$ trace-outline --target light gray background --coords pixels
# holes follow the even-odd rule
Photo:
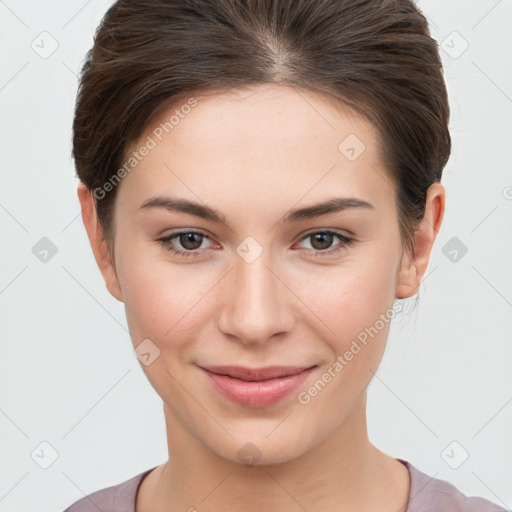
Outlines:
[[[0,296],[1,343],[0,374],[1,512],[61,510],[87,493],[120,482],[167,460],[164,418],[160,399],[150,386],[132,352],[122,304],[109,295],[93,258],[79,214],[71,149],[71,127],[78,72],[97,25],[111,1],[90,0],[38,2],[9,0],[0,2],[1,72],[0,76],[1,150],[0,221],[1,225]],[[410,461],[427,474],[453,482],[465,494],[482,496],[510,509],[512,505],[512,382],[510,368],[512,349],[512,174],[510,170],[512,139],[512,73],[510,62],[512,43],[512,1],[426,0],[418,3],[430,20],[434,37],[440,42],[452,112],[453,153],[442,177],[448,197],[445,219],[421,288],[419,308],[395,319],[384,360],[369,390],[369,428],[371,440],[385,452]],[[42,237],[48,237],[59,251],[45,263],[39,260],[31,250]],[[454,254],[451,244],[465,244],[469,252]],[[455,470],[466,455],[470,457]]]

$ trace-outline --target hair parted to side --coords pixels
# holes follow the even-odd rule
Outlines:
[[[396,197],[402,243],[412,255],[415,231],[424,216],[427,189],[435,181],[440,180],[451,150],[451,141],[448,129],[449,107],[437,42],[430,36],[426,19],[412,0],[119,0],[108,10],[96,31],[94,45],[88,53],[81,73],[73,126],[73,154],[78,178],[92,191],[102,188],[124,164],[129,147],[139,138],[155,115],[180,99],[185,103],[191,94],[211,90],[227,90],[259,84],[282,84],[332,95],[364,116],[377,127],[384,160],[396,189]],[[114,236],[113,214],[118,186],[94,198],[98,216],[111,256]]]

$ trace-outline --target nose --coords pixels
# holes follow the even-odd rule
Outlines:
[[[257,346],[265,343],[278,334],[282,334],[291,331],[295,317],[293,313],[293,295],[287,287],[283,278],[276,270],[265,250],[255,261],[249,263],[237,255],[234,255],[234,268],[224,285],[223,292],[222,309],[219,319],[219,328],[226,335],[234,338],[248,346]]]

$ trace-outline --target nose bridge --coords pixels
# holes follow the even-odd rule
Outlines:
[[[241,243],[234,258],[234,269],[226,291],[227,295],[220,318],[220,328],[224,333],[234,335],[246,344],[261,344],[274,334],[285,331],[290,328],[289,320],[293,317],[290,312],[286,313],[287,299],[283,294],[283,285],[274,273],[271,255],[270,251],[258,250],[259,254],[255,254],[256,247],[249,240],[248,245]]]

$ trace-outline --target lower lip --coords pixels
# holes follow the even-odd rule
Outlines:
[[[263,381],[246,381],[224,375],[216,374],[200,368],[209,378],[219,393],[238,404],[249,407],[267,407],[277,403],[301,384],[316,367],[313,367],[293,375],[271,379]]]

